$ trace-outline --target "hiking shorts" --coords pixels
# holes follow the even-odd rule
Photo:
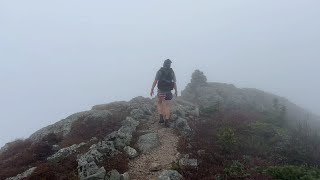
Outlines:
[[[161,98],[163,100],[172,100],[173,96],[174,95],[170,92],[164,92],[158,91],[158,98]]]

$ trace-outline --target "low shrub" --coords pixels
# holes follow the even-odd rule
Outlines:
[[[243,164],[238,161],[232,161],[232,164],[224,169],[224,171],[228,177],[235,178],[244,178],[250,176],[250,175],[246,170],[245,166]]]
[[[293,166],[287,165],[289,166],[277,166],[271,167],[266,170],[266,173],[273,177],[274,179],[291,180],[295,179],[304,180],[316,180],[320,179],[320,170],[319,168],[303,166]]]
[[[218,137],[219,144],[221,145],[223,151],[227,153],[232,151],[235,146],[236,142],[236,139],[234,130],[230,128],[225,128],[219,132]]]

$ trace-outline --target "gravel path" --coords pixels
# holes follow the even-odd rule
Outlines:
[[[131,160],[129,164],[129,172],[131,180],[156,180],[162,170],[166,169],[170,169],[171,165],[176,159],[176,154],[178,153],[177,149],[177,145],[179,138],[172,128],[165,128],[164,125],[158,123],[157,117],[154,117],[141,127],[145,127],[146,128],[139,130],[142,131],[154,132],[158,134],[160,139],[161,145],[150,152],[150,153],[141,155],[135,159]],[[161,170],[157,172],[150,172],[151,163],[157,163],[161,165]]]

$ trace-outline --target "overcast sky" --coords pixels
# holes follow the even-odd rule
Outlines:
[[[204,71],[209,81],[231,83],[239,87],[248,87],[257,88],[283,96],[315,113],[320,114],[320,70],[320,0],[223,0],[219,1],[205,0],[158,0],[117,1],[59,0],[50,1],[36,0],[0,0],[0,134],[0,146],[16,138],[26,137],[40,128],[53,123],[73,113],[89,109],[94,105],[119,100],[128,100],[138,95],[147,96],[156,72],[166,58],[172,59],[178,82],[178,87],[181,91],[189,81],[192,72],[196,69]]]

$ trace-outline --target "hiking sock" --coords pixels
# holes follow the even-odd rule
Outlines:
[[[164,119],[162,114],[160,114],[160,118],[159,123],[164,123]]]

